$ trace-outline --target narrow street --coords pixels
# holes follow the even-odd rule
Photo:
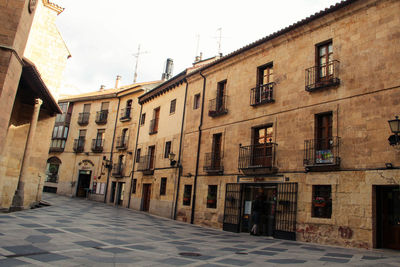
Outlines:
[[[349,249],[258,237],[242,234],[236,234],[182,223],[123,208],[117,208],[103,204],[82,199],[64,197],[53,194],[44,194],[44,199],[53,205],[47,207],[0,215],[0,266],[292,266],[400,266],[400,252],[388,250],[377,250]]]

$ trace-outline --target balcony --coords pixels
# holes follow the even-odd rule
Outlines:
[[[83,126],[88,124],[89,123],[89,119],[90,113],[86,112],[82,112],[84,113],[79,113],[78,120],[79,121],[77,121],[79,125]]]
[[[124,166],[125,168],[124,164],[120,163],[115,163],[117,164],[113,164],[112,172],[112,176],[118,178],[122,178],[124,175]]]
[[[69,125],[70,123],[71,118],[71,114],[67,113],[61,113],[63,114],[58,114],[56,117],[55,123],[60,124]]]
[[[340,145],[340,137],[332,137],[330,138],[305,140],[304,145],[304,158],[303,163],[307,171],[318,170],[322,170],[326,169],[329,170],[334,169],[338,169],[340,165],[339,149]]]
[[[150,121],[149,133],[150,135],[155,134],[158,132],[158,119],[154,119]]]
[[[251,97],[250,95],[251,101],[250,99],[251,106],[255,106],[268,103],[272,103],[276,101],[274,100],[273,95],[273,91],[275,84],[276,83],[272,82],[267,84],[259,85],[251,90]]]
[[[117,138],[116,143],[116,148],[119,150],[123,150],[127,149],[128,145],[128,136],[121,136]]]
[[[209,105],[209,110],[208,115],[211,117],[216,117],[222,115],[229,113],[228,112],[226,105],[227,99],[227,95],[210,100]]]
[[[311,67],[305,70],[305,91],[311,92],[316,90],[325,88],[335,86],[340,84],[339,73],[339,61],[333,60],[324,65]]]
[[[121,109],[120,117],[120,121],[130,121],[131,119],[131,108],[123,108],[125,109]]]
[[[139,159],[138,166],[137,170],[143,172],[143,174],[148,175],[150,175],[154,173],[154,155],[148,154],[150,155],[145,155],[140,157]]]
[[[49,152],[49,153],[56,152],[63,152],[65,147],[66,139],[62,138],[53,138],[50,145]]]
[[[78,139],[74,139],[73,149],[76,153],[80,153],[84,151],[85,138],[84,140],[84,138],[80,138]]]
[[[98,111],[96,114],[96,121],[95,119],[96,124],[102,125],[100,124],[105,124],[107,123],[108,111],[109,110],[101,110],[103,111]]]
[[[221,153],[215,153],[209,152],[211,153],[205,153],[205,160],[203,168],[204,171],[206,172],[210,175],[216,175],[223,174],[224,169],[222,159]]]
[[[46,180],[44,181],[48,182],[53,183],[58,183],[58,174],[54,173],[51,173],[50,172],[46,173],[47,177],[46,175]]]
[[[275,160],[277,144],[270,142],[269,143],[244,146],[239,146],[239,154],[238,167],[242,172],[246,174],[259,173],[276,173],[278,169],[276,165],[276,160]]]
[[[104,143],[104,139],[92,139],[92,141],[91,150],[96,153],[101,153],[103,151]]]

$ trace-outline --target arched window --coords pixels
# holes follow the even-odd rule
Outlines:
[[[60,159],[56,157],[52,157],[47,160],[46,175],[46,182],[58,183],[58,176],[59,168],[61,164],[62,163]]]

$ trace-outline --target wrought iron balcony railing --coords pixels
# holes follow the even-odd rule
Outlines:
[[[251,145],[247,146],[239,146],[239,153],[238,168],[243,171],[250,170],[254,170],[261,169],[271,171],[276,171],[277,169],[275,157],[276,157],[276,152],[277,144],[270,142],[268,143]]]
[[[156,134],[158,131],[158,119],[154,119],[150,121],[149,132],[149,134]]]
[[[61,113],[63,114],[58,114],[56,117],[55,123],[60,124],[69,125],[70,123],[71,118],[71,114],[67,113]]]
[[[81,125],[87,125],[89,122],[90,113],[88,112],[81,112],[83,113],[79,113],[78,120],[78,124]]]
[[[154,171],[155,158],[154,155],[149,154],[147,155],[140,156],[137,170],[142,172],[145,174],[152,174]]]
[[[51,141],[50,147],[49,149],[49,153],[54,152],[63,152],[64,150],[65,145],[66,141],[66,138],[53,138]]]
[[[209,111],[208,115],[211,117],[215,117],[229,113],[228,112],[227,105],[227,97],[225,94],[224,96],[215,98],[215,99],[210,100],[209,105]]]
[[[117,177],[123,177],[124,175],[124,164],[120,163],[116,163],[114,164],[113,165],[112,172],[112,176]]]
[[[340,84],[339,73],[339,61],[334,60],[320,66],[316,66],[309,68],[305,70],[305,90],[309,92],[327,87],[339,85]]]
[[[208,152],[210,153],[205,153],[205,159],[203,168],[205,172],[209,173],[210,174],[222,174],[224,170],[222,159],[223,158],[221,154],[222,153],[218,153]]]
[[[74,139],[73,150],[77,153],[83,152],[84,151],[85,139],[86,138],[77,138],[79,139]]]
[[[128,145],[128,137],[127,135],[125,136],[121,136],[117,137],[116,144],[116,148],[120,150],[127,149]]]
[[[120,116],[120,121],[127,121],[131,120],[131,108],[123,108],[125,109],[121,109]]]
[[[98,111],[96,114],[96,118],[95,122],[98,124],[106,124],[107,122],[108,114],[108,110],[101,110],[103,111]]]
[[[98,152],[102,152],[104,147],[104,139],[92,139],[92,145],[91,147],[92,151],[98,153]]]
[[[274,81],[270,83],[264,84],[251,89],[251,93],[250,100],[251,106],[254,106],[266,103],[270,103],[275,102],[274,98],[273,97],[273,90],[275,85]]]
[[[304,158],[303,162],[305,167],[326,166],[339,166],[340,164],[339,150],[340,146],[340,137],[330,137],[332,138],[304,140]]]
[[[58,174],[52,173],[47,173],[46,176],[46,180],[44,181],[54,183],[58,183]]]

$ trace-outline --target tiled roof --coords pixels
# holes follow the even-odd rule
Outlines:
[[[222,62],[239,54],[249,50],[262,44],[268,41],[278,37],[295,29],[322,17],[330,13],[334,12],[351,4],[360,0],[344,0],[314,14],[291,25],[260,39],[241,48],[228,54],[220,59],[210,63],[199,69],[188,74],[187,76],[193,75],[212,66],[216,65]]]
[[[145,82],[126,85],[122,86],[117,89],[114,88],[110,89],[106,89],[81,94],[64,96],[60,98],[59,102],[72,101],[72,102],[77,101],[82,101],[98,99],[103,99],[108,98],[117,97],[117,94],[134,88],[141,89],[141,87],[158,83],[161,81],[151,81],[149,82]]]

